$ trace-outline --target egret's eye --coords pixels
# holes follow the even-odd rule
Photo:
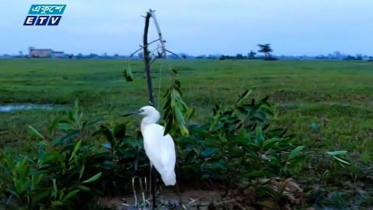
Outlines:
[[[139,111],[140,113],[144,112],[144,109],[140,109]]]

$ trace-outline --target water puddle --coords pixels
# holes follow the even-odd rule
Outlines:
[[[43,104],[6,104],[4,105],[0,105],[0,113],[6,113],[19,111],[36,110],[65,110],[69,107],[65,105],[61,105]]]

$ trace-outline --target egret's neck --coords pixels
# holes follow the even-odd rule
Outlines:
[[[148,125],[157,123],[160,118],[160,114],[159,113],[155,113],[151,115],[149,115],[147,116],[142,119],[141,124],[141,130],[143,131],[146,126]]]

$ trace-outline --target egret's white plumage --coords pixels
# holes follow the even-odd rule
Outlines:
[[[141,123],[141,130],[144,141],[144,148],[147,156],[152,164],[160,174],[163,181],[166,186],[173,185],[177,184],[176,183],[175,167],[176,161],[176,155],[174,142],[171,136],[167,134],[164,137],[164,127],[158,124],[157,123],[160,118],[160,114],[154,107],[150,106],[145,106],[140,109],[138,113],[144,117]]]

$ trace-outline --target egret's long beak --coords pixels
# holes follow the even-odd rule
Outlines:
[[[125,117],[139,114],[141,111],[139,110],[132,112],[122,115],[122,117]]]

